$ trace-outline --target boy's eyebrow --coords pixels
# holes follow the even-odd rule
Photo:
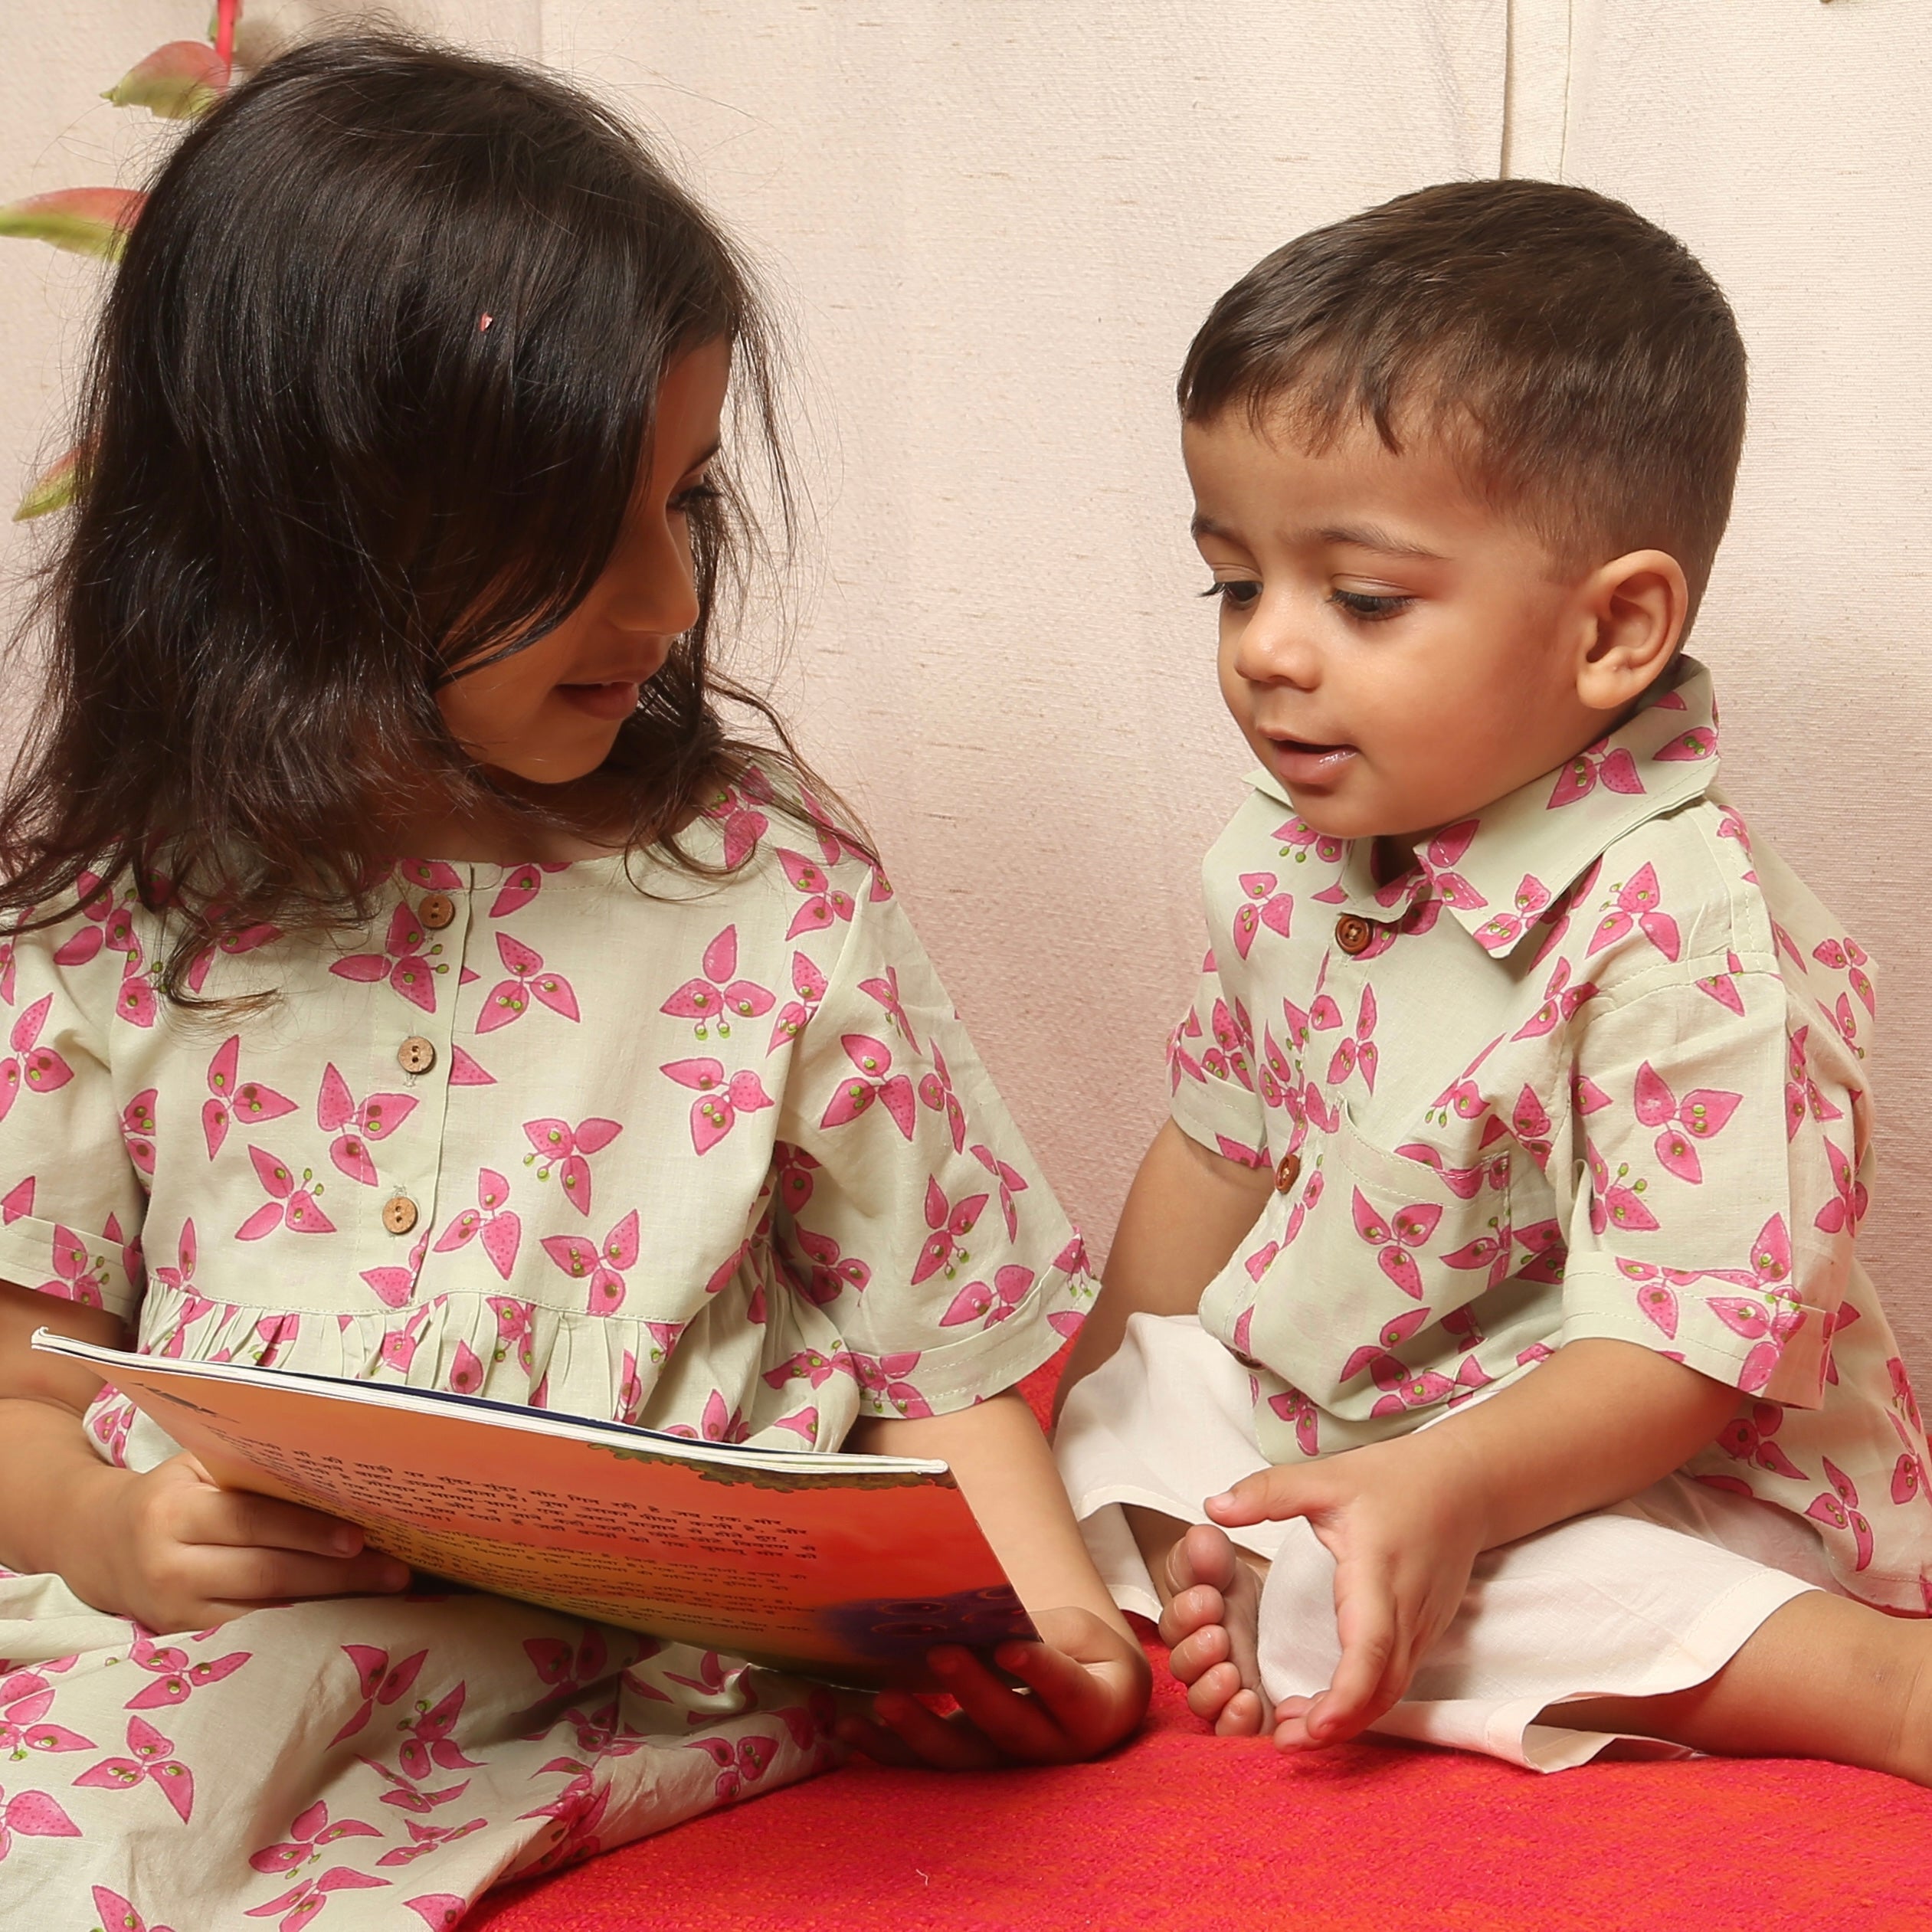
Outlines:
[[[1296,532],[1289,541],[1299,544],[1312,539],[1329,545],[1343,545],[1374,550],[1383,554],[1423,561],[1443,561],[1442,555],[1421,545],[1403,539],[1377,525],[1332,526]],[[1190,532],[1197,540],[1206,535],[1237,543],[1242,541],[1238,533],[1204,514],[1197,513],[1190,521]]]

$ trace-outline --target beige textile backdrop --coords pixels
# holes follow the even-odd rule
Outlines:
[[[813,752],[863,807],[985,1056],[1075,1214],[1103,1246],[1135,1158],[1163,1111],[1162,1041],[1202,949],[1195,886],[1200,853],[1241,793],[1243,748],[1219,708],[1172,423],[1171,381],[1192,329],[1220,289],[1291,233],[1433,179],[1503,172],[1577,181],[1623,196],[1685,237],[1731,291],[1754,355],[1754,419],[1734,521],[1698,635],[1725,704],[1725,783],[1881,961],[1880,1195],[1867,1252],[1921,1371],[1932,1370],[1932,1272],[1918,1235],[1932,1171],[1932,964],[1921,869],[1932,861],[1932,660],[1925,640],[1932,406],[1931,12],[1922,0],[398,0],[390,16],[459,41],[541,57],[594,84],[661,139],[692,183],[739,228],[778,293],[796,351],[806,477],[817,514],[779,689]],[[94,96],[157,41],[201,31],[208,0],[11,0],[0,11],[0,195],[133,178],[170,133]],[[0,493],[48,450],[97,276],[89,264],[0,241]],[[334,0],[253,0],[255,15],[298,22],[349,13]],[[15,577],[29,552],[16,531],[0,558]]]

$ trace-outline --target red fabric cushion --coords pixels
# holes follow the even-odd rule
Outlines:
[[[1246,1923],[1256,1929],[1534,1927],[1539,1932],[1685,1932],[1685,1929],[1922,1926],[1932,1894],[1932,1792],[1875,1773],[1792,1760],[1600,1764],[1545,1777],[1475,1756],[1375,1743],[1285,1760],[1263,1740],[1217,1740],[1192,1719],[1151,1639],[1158,1687],[1148,1727],[1108,1759],[1072,1767],[958,1776],[854,1766],[592,1860],[565,1875],[496,1894],[465,1923],[496,1932],[804,1932],[806,1928],[1192,1928]],[[1050,1397],[1057,1362],[1029,1381],[1036,1407]]]

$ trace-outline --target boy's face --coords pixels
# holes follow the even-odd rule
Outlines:
[[[1588,622],[1588,584],[1560,581],[1549,551],[1534,535],[1473,499],[1447,455],[1422,439],[1398,456],[1365,423],[1350,429],[1318,456],[1254,429],[1240,408],[1184,427],[1184,455],[1196,500],[1195,537],[1220,596],[1219,674],[1223,697],[1250,745],[1312,829],[1344,837],[1416,835],[1467,817],[1566,760],[1614,722],[1579,695],[1577,643]]]

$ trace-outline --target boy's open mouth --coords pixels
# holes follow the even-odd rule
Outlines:
[[[1316,786],[1336,780],[1356,754],[1357,748],[1347,742],[1325,742],[1271,735],[1270,742],[1275,749],[1272,761],[1277,774],[1290,784]]]

